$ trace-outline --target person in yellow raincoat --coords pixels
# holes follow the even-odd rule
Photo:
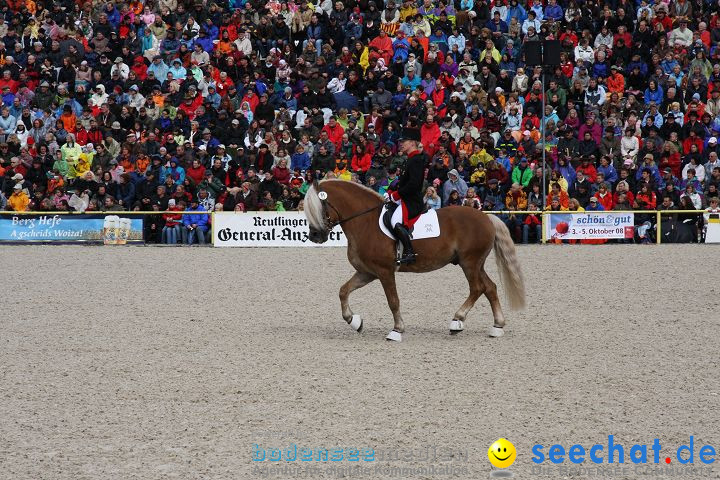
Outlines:
[[[68,161],[69,165],[68,178],[72,179],[81,177],[86,173],[91,170],[94,156],[94,145],[90,143],[82,147],[82,151],[74,161]]]
[[[7,204],[10,209],[17,212],[23,212],[27,211],[30,200],[27,194],[22,190],[22,185],[18,183],[14,186],[13,193],[8,200]]]

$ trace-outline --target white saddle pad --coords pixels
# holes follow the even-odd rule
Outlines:
[[[440,233],[440,227],[437,215],[436,210],[430,208],[426,213],[422,214],[415,224],[411,233],[411,238],[414,240],[439,237]],[[395,237],[386,227],[383,220],[387,207],[383,207],[379,219],[379,226],[383,233],[394,240]],[[402,222],[402,207],[398,206],[393,214],[391,222],[394,225]]]

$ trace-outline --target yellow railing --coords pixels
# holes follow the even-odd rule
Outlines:
[[[0,211],[0,215],[73,215],[77,216],[88,215],[102,215],[106,214],[125,215],[150,215],[173,214],[199,214],[212,215],[213,211],[190,211],[186,210],[182,211],[113,211],[97,210],[99,211],[70,212],[54,211],[27,211],[23,212],[11,211]]]
[[[535,211],[516,211],[503,210],[499,211],[485,211],[485,213],[492,214],[519,214],[523,215],[528,214],[541,215],[542,242],[547,243],[545,228],[545,216],[556,214],[570,214],[574,213],[589,214],[625,213],[642,214],[655,214],[657,230],[656,235],[656,243],[661,244],[661,218],[663,215],[686,214],[692,214],[701,215],[707,212],[704,210],[620,210],[598,211],[572,211],[568,210],[558,211],[539,210]]]
[[[541,210],[531,211],[525,210],[521,211],[513,210],[496,210],[492,211],[483,211],[488,214],[494,214],[541,215],[542,243],[547,243],[545,228],[545,218],[547,215],[580,213],[587,214],[628,213],[639,214],[655,214],[657,230],[656,235],[656,243],[661,244],[661,218],[663,215],[686,214],[692,214],[701,215],[707,212],[704,210],[621,210],[599,211],[581,211],[583,212],[565,210],[561,211],[555,211]],[[0,215],[70,215],[74,216],[111,214],[124,215],[140,215],[185,214],[202,214],[209,215],[214,218],[214,211],[186,211],[87,211],[83,212],[33,211],[22,212],[8,211],[0,211]],[[215,222],[211,221],[212,233],[212,243],[214,243],[214,232]],[[237,212],[240,213],[254,213],[252,212]]]

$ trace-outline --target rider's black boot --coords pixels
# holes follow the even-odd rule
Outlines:
[[[407,228],[402,223],[397,223],[394,228],[393,232],[403,246],[403,252],[401,257],[397,260],[397,264],[410,264],[414,263],[416,259],[416,255],[413,250],[410,237],[410,234]]]

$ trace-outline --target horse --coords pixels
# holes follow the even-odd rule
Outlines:
[[[494,248],[497,265],[510,308],[514,310],[525,308],[525,284],[510,233],[503,220],[472,208],[460,207],[441,208],[437,212],[441,236],[412,241],[417,255],[415,263],[397,266],[395,241],[384,234],[379,227],[379,220],[384,200],[378,193],[360,184],[336,179],[327,179],[313,184],[306,192],[304,210],[309,229],[308,239],[315,243],[324,243],[335,226],[340,225],[347,239],[347,256],[356,273],[339,289],[342,317],[356,332],[362,332],[363,319],[351,311],[348,300],[351,293],[377,279],[381,282],[395,324],[385,339],[400,342],[405,328],[400,311],[395,276],[396,271],[420,273],[431,272],[451,263],[460,265],[468,281],[470,293],[450,322],[450,334],[456,334],[463,330],[466,316],[479,297],[484,294],[490,302],[494,323],[488,334],[492,337],[503,336],[506,322],[497,293],[497,288],[483,268],[490,251]]]

